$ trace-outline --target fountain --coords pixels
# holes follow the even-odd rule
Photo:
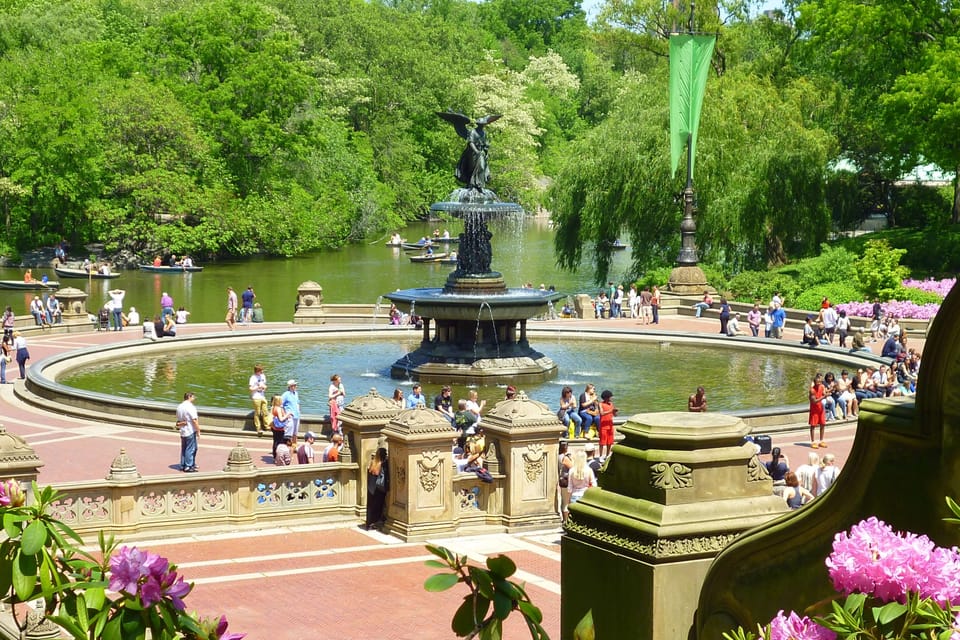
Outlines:
[[[485,127],[501,116],[493,115],[478,119],[475,123],[461,113],[443,112],[437,114],[452,124],[467,144],[456,167],[455,177],[466,186],[456,189],[446,201],[433,204],[430,211],[447,213],[464,219],[464,231],[460,235],[457,265],[443,288],[414,288],[384,294],[402,310],[408,312],[414,307],[423,321],[423,337],[419,348],[393,364],[390,374],[395,378],[412,378],[430,382],[515,382],[543,380],[556,374],[556,366],[551,359],[530,346],[526,333],[527,319],[543,314],[551,303],[565,296],[553,291],[507,288],[501,274],[492,270],[491,234],[486,223],[487,216],[517,215],[524,212],[517,203],[501,202],[495,193],[486,187],[489,176]]]

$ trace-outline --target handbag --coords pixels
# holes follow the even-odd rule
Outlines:
[[[380,493],[387,493],[386,475],[381,467],[381,470],[377,477],[375,484],[375,490]]]
[[[12,361],[12,357],[9,355],[4,355],[3,357],[5,362],[7,363],[11,363]]]
[[[566,410],[561,408],[557,412],[557,416],[560,421],[563,422],[566,416],[567,412]]]

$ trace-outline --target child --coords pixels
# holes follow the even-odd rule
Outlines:
[[[601,395],[600,408],[599,436],[600,456],[603,460],[610,454],[614,439],[614,417],[618,412],[612,401],[613,396],[612,392],[608,390],[604,390]]]

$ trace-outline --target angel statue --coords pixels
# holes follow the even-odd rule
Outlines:
[[[467,140],[467,145],[461,155],[455,170],[456,179],[469,187],[481,191],[485,189],[490,177],[487,157],[489,146],[486,139],[485,126],[501,118],[501,114],[488,115],[476,120],[474,129],[470,129],[471,119],[461,113],[448,111],[436,113],[438,116],[452,124],[459,136]]]

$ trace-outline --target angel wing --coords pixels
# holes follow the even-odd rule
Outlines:
[[[438,116],[452,124],[459,136],[465,139],[469,138],[470,132],[469,125],[473,123],[470,118],[461,113],[449,111],[444,112],[437,112]]]
[[[503,114],[491,114],[478,119],[477,119],[476,123],[479,125],[485,126],[501,118]]]

